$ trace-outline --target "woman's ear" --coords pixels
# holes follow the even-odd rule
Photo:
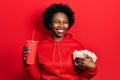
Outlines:
[[[50,23],[49,24],[49,25],[52,29],[52,24]]]

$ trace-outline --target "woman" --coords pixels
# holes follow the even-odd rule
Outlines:
[[[74,50],[80,50],[84,49],[80,42],[72,38],[72,35],[67,33],[67,30],[71,28],[74,22],[74,14],[70,7],[68,5],[60,4],[53,4],[47,8],[43,15],[43,23],[44,25],[47,29],[52,31],[52,34],[47,36],[44,40],[40,42],[38,47],[37,52],[36,64],[30,65],[25,64],[25,68],[30,75],[33,80],[88,80],[93,77],[96,73],[96,66],[91,57],[87,55],[86,54],[84,58],[76,58],[75,61],[73,59],[73,55],[72,55]],[[23,56],[25,59],[27,51],[29,51],[25,46]],[[77,67],[74,62],[78,63]],[[24,61],[25,63],[25,60]]]

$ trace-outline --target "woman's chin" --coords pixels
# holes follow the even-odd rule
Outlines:
[[[64,34],[58,34],[57,37],[60,37],[58,38],[63,37],[64,37]]]

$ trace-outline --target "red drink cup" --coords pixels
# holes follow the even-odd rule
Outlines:
[[[26,64],[35,64],[36,56],[38,43],[40,41],[28,40],[26,42],[26,47],[27,47],[31,50],[29,50],[27,55],[26,58]]]

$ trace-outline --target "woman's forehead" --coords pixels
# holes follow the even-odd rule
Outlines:
[[[55,13],[53,16],[53,19],[59,19],[57,20],[62,19],[68,20],[68,17],[65,13],[61,12],[57,12],[59,13]]]

